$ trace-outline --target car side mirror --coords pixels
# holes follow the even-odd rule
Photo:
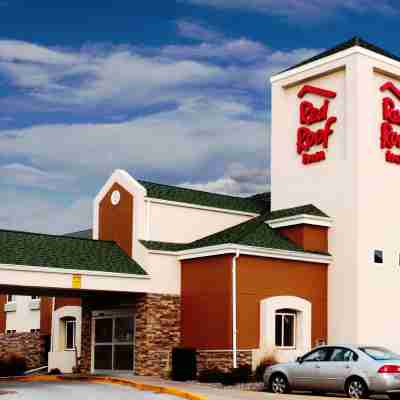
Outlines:
[[[303,362],[303,361],[302,357],[297,357],[296,362],[300,364]]]

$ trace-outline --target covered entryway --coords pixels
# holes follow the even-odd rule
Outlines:
[[[92,321],[93,331],[92,354],[93,354],[92,365],[92,372],[104,372],[117,371],[132,372],[134,369],[134,336],[135,326],[133,313],[118,310],[114,311],[94,311]]]

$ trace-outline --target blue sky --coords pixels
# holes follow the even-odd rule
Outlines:
[[[63,233],[88,227],[91,223],[91,200],[114,169],[122,168],[139,178],[219,192],[246,195],[267,190],[269,182],[269,77],[273,73],[357,35],[396,53],[400,7],[390,0],[226,0],[90,1],[0,0],[0,194],[3,201],[0,210],[0,228],[56,233]]]

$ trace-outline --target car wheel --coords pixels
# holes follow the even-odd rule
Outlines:
[[[346,387],[346,392],[348,396],[348,397],[356,399],[364,399],[368,397],[368,390],[367,386],[364,381],[360,378],[354,377],[349,380]]]
[[[270,390],[274,393],[281,394],[288,393],[290,390],[289,384],[287,379],[283,374],[279,373],[273,375],[270,380],[270,386],[269,384]]]

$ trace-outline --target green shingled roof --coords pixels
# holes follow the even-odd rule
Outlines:
[[[269,220],[300,215],[305,215],[303,214],[309,215],[328,218],[328,215],[312,204],[295,207],[284,209],[274,211],[269,213],[268,220]]]
[[[140,265],[130,258],[124,252],[115,242],[76,238],[71,237],[12,231],[4,230],[0,230],[0,263],[42,267],[59,268],[79,270],[99,271],[143,275],[147,273],[142,269]]]
[[[78,238],[92,239],[92,229],[88,229],[86,230],[78,231],[70,233],[65,234],[64,236],[66,236]]]
[[[279,218],[287,216],[306,214],[327,217],[327,215],[313,205],[304,205],[306,206],[297,207],[265,213],[242,223],[190,243],[183,244],[148,241],[141,241],[146,248],[153,250],[173,251],[179,251],[205,247],[226,244],[235,244],[249,246],[304,252],[302,248],[281,234],[275,229],[272,228],[265,222],[273,218]]]
[[[148,197],[203,206],[258,214],[270,209],[270,200],[269,193],[264,193],[259,195],[247,197],[242,197],[219,194],[168,185],[139,180],[139,183],[146,188]]]
[[[377,46],[366,41],[359,37],[354,37],[349,40],[339,44],[336,46],[301,62],[277,74],[288,71],[307,64],[321,59],[337,53],[355,46],[358,46],[392,59],[396,61],[400,61],[400,57],[393,54]]]

